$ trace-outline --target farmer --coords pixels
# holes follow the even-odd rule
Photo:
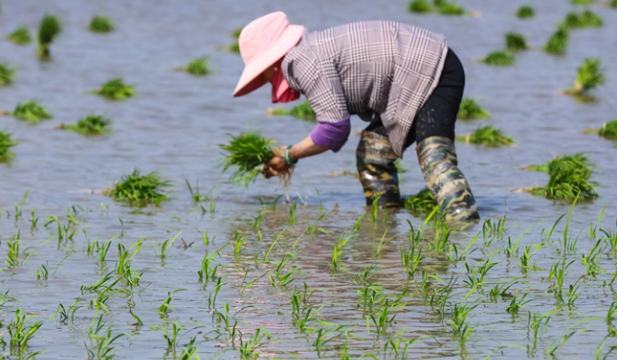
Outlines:
[[[424,178],[447,220],[464,221],[479,218],[476,202],[466,179],[457,166],[457,159],[454,143],[454,132],[456,117],[463,94],[465,79],[463,67],[457,56],[448,46],[444,36],[414,26],[388,21],[369,21],[352,23],[319,31],[307,31],[304,26],[290,24],[285,14],[281,11],[268,14],[253,21],[243,28],[239,38],[240,51],[245,67],[233,94],[235,97],[247,94],[267,83],[272,83],[272,103],[285,103],[298,99],[302,93],[308,100],[315,113],[318,123],[308,136],[296,144],[275,149],[273,159],[264,166],[264,173],[268,178],[286,171],[300,159],[330,150],[338,153],[350,134],[350,114],[356,114],[369,124],[363,132],[356,151],[357,168],[368,206],[377,198],[379,206],[400,206],[401,202],[395,162],[412,143],[417,142],[416,152]]]

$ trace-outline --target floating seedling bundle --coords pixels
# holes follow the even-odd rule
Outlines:
[[[89,25],[89,30],[96,33],[107,33],[111,32],[115,29],[115,25],[111,19],[105,16],[94,16],[91,21]]]
[[[436,12],[440,14],[449,15],[462,15],[466,13],[465,9],[458,5],[452,2],[445,0],[434,0],[432,5],[426,0],[414,0],[409,3],[408,8],[408,12],[419,13],[425,13]]]
[[[183,71],[188,73],[194,75],[202,76],[210,74],[212,71],[208,61],[208,57],[200,57],[189,62],[186,66],[177,68],[175,69],[178,70]]]
[[[302,103],[288,110],[280,107],[279,108],[269,109],[268,112],[271,115],[279,116],[280,115],[290,115],[302,119],[315,121],[316,117],[314,112],[308,100],[304,100]]]
[[[462,136],[458,136],[457,140],[465,141],[465,142],[473,144],[484,145],[490,147],[510,146],[515,144],[514,140],[504,135],[501,130],[496,129],[491,126],[485,126],[479,128],[472,133],[468,135]]]
[[[408,11],[414,13],[428,13],[433,11],[433,9],[430,3],[426,0],[414,0],[409,3],[408,7]]]
[[[527,50],[528,48],[525,37],[522,35],[517,33],[511,32],[510,32],[505,35],[506,43],[506,48],[511,51],[516,51]]]
[[[515,57],[512,53],[508,51],[499,50],[490,53],[484,58],[481,61],[489,65],[500,66],[508,66],[513,65],[515,61]]]
[[[526,168],[527,170],[544,172],[549,174],[550,178],[548,184],[544,187],[535,187],[526,190],[534,195],[544,196],[549,199],[563,200],[571,202],[577,199],[592,199],[598,196],[596,189],[597,183],[590,181],[593,171],[594,165],[590,163],[587,157],[579,153],[579,154],[557,157],[543,165],[533,165]]]
[[[120,77],[115,77],[103,84],[99,90],[94,90],[93,93],[100,95],[109,99],[116,100],[124,100],[133,96],[134,96],[135,92],[132,85],[125,84],[123,79]]]
[[[429,214],[439,208],[437,203],[432,193],[428,188],[425,188],[416,194],[411,196],[404,199],[404,208],[415,214]]]
[[[150,173],[146,175],[141,175],[139,170],[135,169],[132,173],[124,177],[110,189],[105,190],[104,193],[118,201],[123,201],[128,203],[132,206],[145,206],[149,204],[153,204],[159,206],[162,201],[170,200],[163,189],[171,186],[171,182],[160,178],[158,171]]]
[[[39,43],[38,48],[38,54],[40,58],[46,59],[50,57],[50,53],[49,46],[54,40],[61,31],[62,29],[60,20],[56,16],[50,15],[45,15],[41,22],[39,27],[38,38]]]
[[[569,28],[582,28],[601,27],[603,24],[603,19],[588,9],[580,13],[569,13],[564,21],[564,25]]]
[[[63,124],[59,126],[60,129],[73,131],[81,134],[88,135],[100,135],[110,132],[110,127],[111,121],[103,116],[101,115],[89,115],[79,120],[76,124],[69,124],[67,125]]]
[[[14,73],[15,73],[14,69],[10,68],[7,63],[0,63],[0,86],[6,86],[11,84],[14,80]]]
[[[0,162],[5,162],[9,161],[14,158],[15,154],[9,149],[17,145],[17,141],[12,138],[12,134],[7,132],[6,129],[0,131]]]
[[[608,139],[617,140],[617,119],[613,120],[613,121],[603,124],[601,128],[599,129],[598,134],[599,136],[604,137]]]
[[[457,116],[458,119],[467,120],[478,119],[482,119],[489,118],[490,114],[483,108],[473,99],[467,98],[468,99],[463,99],[460,105],[459,110]]]
[[[16,44],[21,45],[25,45],[30,44],[32,40],[29,29],[25,26],[21,26],[12,32],[7,38],[9,40]]]
[[[516,13],[516,16],[521,19],[525,19],[534,17],[535,16],[535,12],[534,8],[528,5],[524,5],[520,7],[519,7]]]
[[[35,100],[31,100],[23,104],[19,103],[12,114],[15,118],[33,123],[37,123],[43,120],[50,119],[52,118],[52,115],[42,106]]]
[[[565,93],[581,98],[583,100],[593,100],[594,98],[588,93],[593,89],[605,83],[606,79],[601,68],[601,63],[599,59],[593,58],[587,58],[577,70],[577,76],[572,87],[566,90]]]
[[[556,31],[551,36],[547,41],[543,48],[546,52],[559,55],[564,53],[567,47],[569,39],[569,33],[568,29],[564,26],[560,25]]]

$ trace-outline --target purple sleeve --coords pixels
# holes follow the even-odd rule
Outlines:
[[[310,133],[311,138],[315,144],[324,147],[331,149],[334,152],[338,152],[346,142],[350,132],[350,115],[347,115],[344,119],[333,123],[319,122],[315,128]]]

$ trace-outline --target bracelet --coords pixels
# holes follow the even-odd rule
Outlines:
[[[298,160],[292,161],[290,155],[290,150],[292,147],[292,145],[288,145],[286,148],[285,154],[284,158],[287,164],[291,166],[295,166],[297,164]]]

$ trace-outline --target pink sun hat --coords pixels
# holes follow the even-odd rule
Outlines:
[[[243,72],[232,96],[236,97],[244,95],[253,91],[265,84],[265,80],[260,75],[269,67],[275,63],[280,59],[292,48],[298,43],[304,32],[305,26],[289,24],[287,17],[283,12],[278,11],[263,16],[254,20],[244,27],[239,36],[239,46],[241,55],[245,65]]]

